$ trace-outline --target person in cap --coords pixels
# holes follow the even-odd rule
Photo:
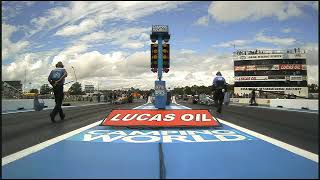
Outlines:
[[[219,70],[216,74],[216,76],[213,81],[212,90],[214,91],[213,96],[215,103],[216,108],[217,106],[217,112],[220,113],[221,113],[222,109],[222,106],[224,98],[224,93],[226,90],[226,82],[224,77],[222,77],[222,75],[220,71]]]
[[[54,94],[55,102],[56,103],[54,108],[50,114],[51,120],[53,122],[55,122],[55,116],[59,113],[61,120],[64,120],[65,116],[61,107],[64,96],[63,87],[65,80],[65,79],[67,76],[67,72],[64,68],[64,66],[61,61],[56,64],[56,68],[54,70],[53,69],[48,77],[48,79],[49,83],[53,86],[53,90]]]

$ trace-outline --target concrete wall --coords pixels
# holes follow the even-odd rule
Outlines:
[[[249,103],[250,99],[251,98],[230,98],[230,103],[234,103],[245,104],[251,104]],[[257,104],[262,105],[269,105],[270,103],[270,99],[264,99],[256,98],[256,100]]]
[[[16,111],[19,108],[24,108],[24,110],[32,110],[34,105],[34,100],[32,99],[3,99],[2,102],[2,112],[12,111]],[[47,106],[49,107],[47,108],[52,108],[55,106],[55,102],[54,99],[43,99],[46,107]],[[39,102],[42,102],[42,99],[40,99]]]
[[[318,100],[304,99],[271,99],[270,102],[270,107],[275,107],[282,106],[284,108],[292,108],[297,109],[308,108],[310,110],[318,110]]]

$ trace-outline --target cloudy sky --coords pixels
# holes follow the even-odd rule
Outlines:
[[[164,1],[142,2],[97,2],[72,1],[16,2],[2,1],[2,80],[20,80],[24,83],[25,71],[27,72],[27,84],[26,89],[39,88],[42,84],[47,83],[47,76],[57,62],[62,60],[68,73],[67,82],[75,79],[72,67],[74,68],[78,81],[82,84],[92,84],[101,89],[114,89],[130,87],[145,89],[153,88],[157,74],[150,72],[150,41],[149,36],[152,24],[167,24],[171,35],[170,44],[171,67],[169,73],[164,74],[164,79],[170,88],[189,85],[211,85],[213,76],[218,69],[226,78],[229,83],[233,83],[233,61],[231,57],[235,43],[236,49],[285,49],[299,47],[307,50],[308,83],[318,83],[318,1],[300,1],[285,2],[277,1],[253,2],[210,1],[200,2],[168,2]],[[71,86],[67,84],[66,89]]]

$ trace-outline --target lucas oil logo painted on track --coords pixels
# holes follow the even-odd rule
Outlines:
[[[158,130],[160,131],[154,130],[89,130],[85,132],[70,138],[67,140],[78,141],[92,142],[119,143],[160,143],[158,142],[166,143],[170,143],[207,142],[228,142],[241,141],[252,140],[256,138],[240,132],[233,130],[217,130],[211,129],[213,130]]]

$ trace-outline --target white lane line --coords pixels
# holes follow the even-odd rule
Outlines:
[[[284,149],[301,156],[311,160],[318,163],[318,155],[308,151],[302,149],[286,143],[275,139],[262,134],[256,132],[242,127],[231,123],[221,119],[217,118],[219,121],[220,122],[231,127],[239,130],[253,136],[268,142],[279,147]],[[190,107],[189,109],[191,109]]]
[[[148,102],[144,104],[134,108],[132,109],[138,109],[144,106],[147,107],[149,107],[144,105],[150,104]]]
[[[57,143],[61,141],[77,134],[81,132],[91,128],[99,125],[100,123],[101,125],[102,120],[99,121],[75,130],[74,130],[70,132],[59,136],[46,141],[41,143],[25,149],[15,153],[2,158],[2,166],[22,158],[36,152],[41,150],[47,147]]]
[[[239,130],[253,136],[268,142],[279,147],[287,150],[291,152],[299,155],[318,163],[318,155],[302,149],[286,143],[275,139],[262,134],[256,132],[239,126],[226,121],[221,119],[217,118],[219,121],[220,122],[231,127]]]
[[[36,152],[41,150],[52,145],[57,143],[61,141],[77,134],[81,132],[99,125],[104,120],[101,120],[83,127],[70,132],[51,139],[46,141],[30,147],[15,153],[2,158],[2,166],[22,158]],[[135,108],[134,109],[141,107],[142,105]]]

